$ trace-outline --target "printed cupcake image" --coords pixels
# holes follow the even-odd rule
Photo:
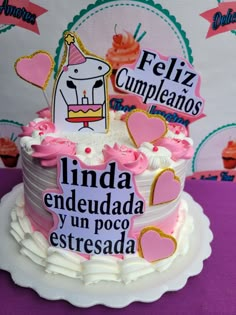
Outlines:
[[[228,142],[227,146],[223,149],[222,154],[222,156],[224,168],[229,169],[231,169],[236,168],[236,141],[228,141]]]
[[[3,163],[5,167],[16,167],[17,165],[18,160],[19,156],[19,151],[15,142],[13,141],[17,139],[10,139],[6,137],[2,137],[1,139],[0,137],[0,156]]]
[[[113,70],[111,76],[110,76],[114,91],[121,93],[125,93],[117,88],[115,84],[115,76],[118,69],[122,66],[126,64],[130,64],[134,63],[137,59],[139,55],[140,51],[140,42],[146,34],[145,30],[141,35],[139,35],[141,26],[141,23],[139,23],[134,34],[127,31],[123,31],[123,33],[117,33],[116,28],[117,30],[117,25],[115,25],[115,34],[113,37],[112,47],[108,50],[106,55],[106,59],[111,65]]]

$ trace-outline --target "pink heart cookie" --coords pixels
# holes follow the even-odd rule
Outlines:
[[[154,262],[163,259],[167,258],[173,255],[176,250],[177,246],[177,242],[176,242],[175,238],[170,235],[165,234],[164,232],[156,228],[147,228],[142,231],[139,239],[139,243],[141,255],[143,258],[150,262]]]
[[[150,204],[152,205],[156,205],[160,204],[167,203],[176,199],[178,196],[181,190],[181,184],[179,179],[175,174],[174,170],[170,169],[165,169],[165,170],[158,174],[153,183],[153,188],[151,193]]]
[[[53,59],[49,53],[42,51],[38,51],[33,54],[29,56],[24,56],[18,59],[15,63],[15,69],[17,74],[24,80],[34,85],[43,89],[44,90],[45,89],[47,85],[52,72],[53,71],[54,63]]]
[[[126,123],[129,133],[130,136],[135,145],[138,147],[144,142],[153,142],[162,137],[166,134],[167,130],[167,126],[166,122],[162,116],[158,115],[151,115],[144,111],[138,110],[136,110],[131,112],[131,113],[128,117]]]

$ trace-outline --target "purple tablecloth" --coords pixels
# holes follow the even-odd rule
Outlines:
[[[22,288],[14,284],[9,273],[0,270],[0,314],[8,315],[9,314],[31,314],[35,315],[40,314],[54,314],[58,315],[71,314],[81,314],[98,315],[108,311],[111,314],[169,314],[181,315],[186,314],[194,314],[198,315],[205,314],[236,314],[236,238],[235,234],[236,226],[236,184],[207,181],[187,180],[185,190],[191,194],[197,202],[203,206],[205,212],[210,219],[214,238],[212,245],[212,254],[210,258],[204,262],[204,267],[200,275],[190,278],[185,287],[177,292],[169,292],[163,295],[158,301],[149,304],[135,302],[123,309],[108,309],[104,306],[99,305],[87,309],[77,308],[64,301],[48,301],[41,298],[32,289]],[[6,173],[0,170],[0,196],[21,180],[21,173],[16,171]],[[3,178],[7,187],[3,188]]]

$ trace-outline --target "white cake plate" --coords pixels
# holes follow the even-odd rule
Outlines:
[[[161,273],[155,272],[148,275],[130,284],[126,285],[119,283],[109,283],[105,282],[86,286],[78,279],[73,279],[59,275],[46,274],[41,267],[35,264],[26,257],[19,253],[19,246],[9,232],[10,218],[10,214],[22,184],[15,187],[12,191],[3,197],[0,206],[0,268],[11,273],[12,278],[15,283],[23,287],[29,287],[33,289],[42,297],[49,300],[56,300],[63,299],[78,307],[88,307],[100,304],[115,308],[119,308],[124,307],[135,301],[144,302],[152,302],[158,300],[166,291],[176,291],[184,287],[189,277],[194,276],[200,273],[203,267],[203,261],[209,257],[211,253],[210,243],[213,239],[213,235],[209,227],[209,220],[203,213],[201,206],[194,201],[190,195],[184,193],[183,198],[188,202],[189,208],[189,213],[193,216],[194,222],[194,230],[190,237],[190,247],[186,256],[178,257],[176,259],[169,269]]]

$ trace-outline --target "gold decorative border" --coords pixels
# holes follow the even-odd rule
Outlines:
[[[163,116],[159,115],[154,115],[149,113],[144,110],[138,109],[134,109],[136,110],[133,110],[127,115],[126,120],[126,125],[128,132],[129,136],[133,143],[137,148],[139,147],[136,143],[133,136],[132,135],[131,131],[129,130],[128,123],[129,117],[135,113],[135,112],[139,112],[144,113],[146,117],[154,119],[161,119],[165,124],[166,129],[162,136],[151,141],[150,143],[152,143],[161,138],[165,136],[168,131],[168,125],[166,120]]]
[[[180,178],[177,175],[176,177],[175,171],[171,168],[168,168],[164,169],[156,175],[152,183],[150,193],[149,202],[149,206],[159,205],[164,204],[166,204],[176,199],[177,198],[167,201],[169,202],[164,202],[156,204],[153,204],[153,197],[154,191],[156,184],[159,179],[160,176],[167,171],[171,171],[172,172],[174,176],[174,180],[178,181],[181,184]],[[168,187],[167,188],[168,190]]]
[[[142,248],[141,241],[144,234],[150,231],[153,231],[159,234],[161,238],[167,238],[173,241],[175,248],[174,252],[170,255],[166,257],[156,260],[152,261],[152,263],[154,263],[170,257],[176,252],[178,244],[177,243],[176,239],[172,236],[163,232],[162,230],[153,226],[149,226],[151,227],[146,227],[142,229],[138,238],[138,250],[139,256],[140,256],[145,259]],[[155,245],[154,243],[153,245]]]
[[[54,60],[52,56],[46,51],[42,50],[39,50],[28,56],[22,56],[15,61],[14,66],[15,71],[18,76],[25,81],[35,86],[43,89],[44,90],[45,90],[49,82],[51,74],[52,74],[54,67]],[[48,56],[51,61],[51,67],[44,85],[43,86],[43,87],[40,86],[27,80],[18,73],[16,67],[17,67],[17,63],[23,59],[33,59],[34,57],[35,56],[39,54],[44,54]]]

